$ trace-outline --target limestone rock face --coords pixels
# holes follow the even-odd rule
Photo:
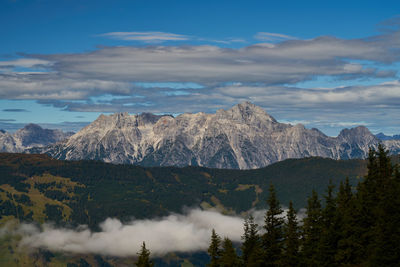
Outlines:
[[[195,114],[183,114],[176,117],[168,116],[159,116],[147,113],[136,115],[130,115],[126,113],[118,113],[108,116],[101,115],[92,123],[65,141],[40,150],[55,158],[68,160],[93,159],[116,163],[132,163],[150,166],[186,166],[191,165],[218,168],[230,168],[251,169],[263,167],[272,163],[289,158],[298,158],[312,156],[318,156],[336,159],[363,158],[367,156],[369,147],[376,147],[380,141],[366,128],[362,126],[351,129],[344,129],[337,138],[327,136],[317,129],[306,129],[302,124],[292,125],[278,122],[261,108],[246,101],[228,110],[219,110],[214,114],[199,113]],[[395,152],[400,150],[400,143],[392,142],[388,148]]]

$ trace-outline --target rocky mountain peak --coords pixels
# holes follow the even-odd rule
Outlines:
[[[102,121],[106,120],[108,116],[104,115],[105,114],[100,114],[99,117],[94,121]]]
[[[343,129],[340,133],[336,139],[340,143],[341,159],[361,158],[365,158],[368,154],[369,149],[372,147],[376,148],[380,141],[364,126],[359,126],[354,128],[348,129]]]
[[[22,128],[29,131],[41,131],[44,129],[41,126],[36,124],[31,123],[26,125]]]
[[[218,110],[216,115],[221,118],[223,118],[246,124],[251,124],[255,123],[258,124],[266,122],[276,123],[277,121],[264,110],[260,107],[255,105],[250,102],[246,101],[232,107],[231,109],[227,110]]]
[[[233,107],[233,108],[238,107],[242,109],[257,109],[261,108],[257,106],[256,105],[249,101],[245,101],[241,103],[240,103]]]
[[[369,130],[369,129],[364,126],[358,126],[358,127],[347,129],[347,128],[342,130],[338,136],[338,139],[343,139],[349,141],[353,140],[357,142],[358,141],[369,141],[373,140],[377,142],[378,140]]]
[[[114,120],[116,122],[121,122],[131,119],[131,117],[128,112],[123,112],[119,113],[115,113],[111,115],[112,120]]]
[[[128,112],[118,112],[120,113],[115,113],[111,116],[114,116],[120,118],[126,117],[130,116]]]
[[[23,147],[40,146],[46,145],[64,140],[65,139],[72,135],[72,133],[65,133],[59,130],[55,129],[44,129],[39,125],[31,123],[27,125],[23,128],[15,132],[13,135],[18,144],[20,142]]]
[[[94,128],[92,127],[100,128],[104,128],[105,126],[110,124],[112,119],[111,120],[111,116],[103,115],[105,114],[100,114],[95,121],[94,121],[90,124],[83,128],[81,131],[87,129]]]

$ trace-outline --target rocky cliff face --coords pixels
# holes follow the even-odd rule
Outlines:
[[[119,113],[108,116],[101,115],[98,119],[62,143],[41,150],[58,159],[76,160],[81,159],[93,159],[116,163],[134,163],[149,166],[185,166],[190,165],[220,168],[231,168],[250,169],[262,167],[287,158],[298,158],[310,156],[318,156],[339,159],[357,158],[367,157],[369,146],[377,146],[379,140],[366,128],[361,126],[356,128],[343,130],[336,138],[326,136],[317,129],[307,129],[300,124],[294,126],[278,122],[261,108],[246,102],[227,110],[219,110],[214,114],[199,113],[195,114],[183,114],[176,117],[168,116],[158,116],[151,114],[130,115],[126,113]],[[391,144],[391,150],[399,150],[400,144]]]
[[[0,132],[0,152],[22,152],[27,149],[34,147],[41,147],[56,143],[64,140],[71,136],[74,133],[65,133],[59,130],[44,129],[38,125],[34,124],[29,124],[12,134],[2,130]]]

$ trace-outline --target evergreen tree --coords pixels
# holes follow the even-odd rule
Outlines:
[[[283,229],[284,233],[284,243],[283,245],[284,249],[281,262],[283,266],[299,266],[299,257],[300,237],[299,228],[296,216],[296,213],[293,207],[292,201],[290,201],[288,210],[287,215],[287,220],[285,224]]]
[[[396,165],[396,167],[394,171],[394,180],[398,185],[400,182],[400,169],[398,165]]]
[[[283,220],[282,215],[283,211],[278,200],[276,196],[275,189],[271,183],[269,190],[269,197],[267,201],[269,208],[265,216],[265,223],[264,227],[266,231],[262,238],[264,254],[264,266],[275,266],[278,264],[281,257],[282,250],[283,230],[284,218]]]
[[[317,254],[318,260],[321,264],[321,266],[335,266],[335,256],[337,249],[337,245],[339,238],[339,227],[336,216],[336,208],[337,210],[336,200],[333,194],[334,185],[333,185],[331,180],[327,190],[327,194],[324,196],[325,200],[325,206],[322,210],[321,215],[322,230],[318,249]]]
[[[309,196],[306,212],[306,216],[303,221],[302,252],[302,262],[307,266],[320,266],[320,261],[319,263],[317,252],[319,244],[322,231],[321,212],[321,204],[317,194],[314,189],[310,198]]]
[[[241,247],[242,253],[242,262],[244,266],[254,266],[252,267],[262,266],[263,258],[260,238],[258,234],[258,224],[254,223],[254,218],[251,214],[245,221],[244,226],[244,234],[242,237],[243,242]]]
[[[261,246],[257,246],[253,248],[253,249],[248,260],[248,264],[244,266],[249,267],[261,267],[265,266],[264,257],[264,252]]]
[[[234,248],[231,240],[227,238],[225,238],[222,244],[222,249],[221,256],[219,261],[219,265],[222,267],[236,267],[240,265],[240,262],[235,250],[235,248]]]
[[[400,186],[396,177],[398,171],[394,170],[390,158],[382,145],[378,145],[377,160],[378,173],[375,178],[377,186],[376,197],[377,201],[371,212],[375,218],[375,223],[372,228],[373,232],[372,238],[367,250],[368,256],[368,262],[376,266],[394,266],[400,262],[400,212],[399,208],[400,204]]]
[[[136,266],[141,267],[151,267],[155,264],[150,261],[150,252],[147,248],[146,250],[145,242],[143,242],[141,248],[140,252],[138,254],[138,260],[135,262]]]
[[[360,217],[355,228],[355,237],[359,240],[360,246],[356,260],[357,263],[365,264],[371,261],[371,258],[377,257],[377,253],[376,240],[378,232],[377,219],[382,216],[381,211],[378,207],[384,195],[385,181],[384,177],[387,172],[383,169],[387,164],[387,160],[384,158],[386,155],[382,146],[379,146],[379,151],[377,152],[370,148],[367,169],[368,167],[368,172],[363,182],[359,183],[356,196],[356,214]],[[380,162],[384,166],[380,167]]]
[[[212,232],[210,245],[208,249],[208,253],[210,257],[210,263],[206,266],[212,267],[216,267],[220,266],[221,249],[220,248],[221,243],[221,239],[216,233],[214,229],[213,228]]]
[[[379,143],[377,155],[379,157],[377,158],[379,167],[379,175],[380,179],[379,179],[381,184],[384,184],[392,179],[393,173],[394,172],[390,157],[388,155],[388,151],[386,151],[383,145]]]
[[[351,200],[353,196],[352,190],[351,187],[348,176],[343,184],[343,182],[340,182],[339,190],[337,196],[336,202],[337,206],[337,211],[344,211],[348,205]]]
[[[387,152],[382,145],[378,145],[378,152],[370,148],[368,162],[368,172],[363,181],[358,184],[357,191],[349,205],[353,219],[347,221],[345,225],[347,231],[352,233],[345,239],[341,238],[339,241],[339,247],[336,258],[347,264],[355,264],[364,266],[396,266],[400,260],[400,227],[399,223],[400,219],[400,212],[398,208],[400,204],[400,191],[398,179],[396,177],[398,171],[393,167]]]
[[[387,187],[385,189],[385,193],[377,207],[377,212],[376,225],[374,229],[375,236],[374,237],[373,243],[370,247],[370,262],[375,266],[395,266],[400,263],[400,209],[399,211],[400,203],[400,185],[392,180],[390,180]]]
[[[356,213],[360,210],[356,205],[356,199],[353,195],[348,177],[343,184],[341,181],[337,196],[336,220],[338,227],[338,235],[337,249],[335,255],[335,261],[337,265],[342,266],[346,264],[355,265],[358,257],[358,253],[361,249],[361,245],[358,237],[359,229],[358,225],[360,216]]]

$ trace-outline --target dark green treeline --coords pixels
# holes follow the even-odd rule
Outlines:
[[[269,208],[264,217],[263,234],[259,233],[259,227],[251,216],[244,221],[244,232],[240,249],[239,257],[230,240],[226,238],[223,241],[213,229],[210,247],[208,251],[211,259],[209,266],[298,266],[400,266],[400,175],[398,166],[393,166],[383,146],[379,146],[377,151],[370,149],[368,163],[368,173],[355,189],[351,187],[347,178],[336,190],[333,185],[329,185],[321,199],[314,190],[308,200],[305,217],[299,222],[291,202],[285,218],[272,184],[267,201]]]

